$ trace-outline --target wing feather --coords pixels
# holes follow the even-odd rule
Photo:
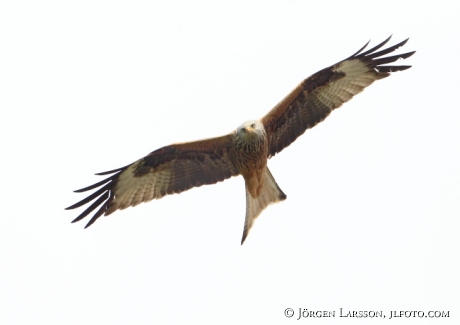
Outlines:
[[[351,99],[375,81],[389,76],[390,72],[403,71],[411,66],[384,66],[399,59],[406,59],[416,52],[411,52],[382,58],[382,56],[394,51],[405,44],[408,39],[381,51],[375,52],[390,40],[391,35],[388,39],[367,51],[360,53],[365,49],[369,42],[357,52],[348,58],[316,73],[303,81],[265,116],[261,120],[266,130],[269,141],[269,157],[273,156],[281,151],[307,130],[325,119],[332,111]]]
[[[119,209],[123,209],[156,199],[159,199],[165,195],[183,192],[194,187],[216,183],[240,174],[233,163],[232,140],[233,133],[225,136],[186,143],[175,144],[158,149],[141,159],[128,166],[107,172],[97,174],[102,175],[114,174],[104,180],[75,192],[83,192],[100,187],[97,191],[66,209],[77,208],[96,199],[87,209],[76,218],[73,222],[81,220],[100,206],[99,210],[95,213],[85,228],[92,224],[102,215],[108,215]]]

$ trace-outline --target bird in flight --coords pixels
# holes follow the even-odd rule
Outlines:
[[[95,175],[111,175],[96,184],[74,191],[78,193],[100,188],[84,199],[65,209],[74,209],[93,201],[73,222],[79,221],[97,209],[85,228],[89,227],[102,215],[108,216],[113,212],[176,193],[180,193],[195,187],[217,183],[233,176],[242,175],[245,181],[246,201],[246,213],[241,244],[243,244],[254,221],[268,205],[285,200],[286,196],[277,184],[267,165],[267,160],[283,150],[307,130],[325,119],[334,110],[377,80],[388,77],[391,72],[406,70],[412,66],[391,64],[400,59],[405,59],[413,55],[415,51],[392,56],[382,57],[404,45],[408,39],[378,52],[391,38],[391,36],[383,42],[364,52],[369,42],[353,55],[316,73],[304,80],[260,120],[247,121],[228,134],[218,137],[195,141],[169,145],[158,149],[129,165]]]

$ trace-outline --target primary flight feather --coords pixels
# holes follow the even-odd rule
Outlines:
[[[389,76],[391,72],[402,71],[411,67],[406,65],[390,65],[397,60],[409,58],[415,51],[387,57],[383,56],[394,51],[405,44],[407,40],[380,51],[376,52],[389,41],[391,37],[371,49],[363,52],[367,44],[350,57],[314,74],[303,81],[265,116],[261,120],[245,122],[229,134],[219,137],[184,143],[174,144],[155,150],[145,157],[125,167],[97,174],[110,176],[102,181],[74,192],[83,192],[98,188],[93,194],[65,209],[74,209],[96,200],[72,222],[77,222],[96,210],[85,228],[91,225],[102,215],[107,216],[119,209],[123,209],[170,194],[179,193],[194,187],[217,183],[233,176],[242,175],[245,181],[246,197],[246,214],[241,244],[245,240],[256,217],[270,204],[285,200],[286,196],[278,186],[267,166],[267,160],[281,151],[307,130],[323,120],[335,109],[342,105],[375,81]]]

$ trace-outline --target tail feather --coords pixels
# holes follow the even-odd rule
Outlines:
[[[286,196],[277,184],[275,180],[267,167],[265,173],[264,183],[260,194],[257,198],[253,198],[246,187],[246,213],[244,229],[241,244],[243,244],[252,226],[254,221],[267,206],[273,203],[279,202],[285,200]]]

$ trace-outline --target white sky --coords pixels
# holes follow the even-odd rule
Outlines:
[[[298,307],[313,310],[383,310],[389,318],[390,310],[450,311],[450,319],[423,319],[424,324],[458,324],[460,308],[459,252],[460,210],[460,110],[458,102],[460,39],[457,4],[453,1],[243,1],[1,1],[0,6],[0,134],[2,176],[0,222],[0,324],[235,324],[352,324],[356,319],[298,319]],[[400,64],[412,64],[413,68],[374,84],[268,162],[270,169],[288,200],[267,208],[257,220],[244,245],[240,247],[245,211],[244,179],[239,177],[117,212],[83,231],[85,221],[69,224],[82,211],[63,211],[66,207],[85,197],[72,191],[102,180],[92,174],[123,166],[164,145],[226,134],[248,119],[260,118],[304,78],[352,54],[371,38],[373,46],[393,33],[392,45],[410,36],[410,41],[398,53],[416,50],[417,54]],[[393,319],[392,324],[415,324],[416,319]],[[294,318],[286,318],[283,311],[289,307],[295,310]],[[366,324],[383,324],[389,320],[371,319]]]

